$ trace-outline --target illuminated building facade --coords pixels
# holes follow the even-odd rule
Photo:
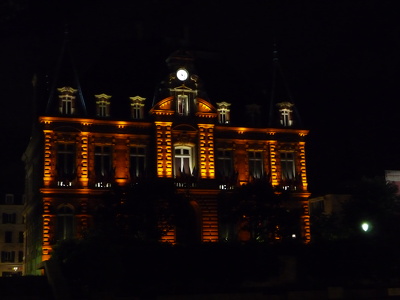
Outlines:
[[[4,194],[0,199],[0,252],[1,256],[0,265],[0,277],[7,277],[22,276],[23,272],[24,252],[24,237],[25,225],[23,221],[23,202],[21,197],[17,197],[13,194]]]
[[[305,137],[309,131],[297,127],[293,103],[289,98],[272,104],[273,113],[269,118],[277,122],[267,126],[242,126],[238,120],[232,120],[231,104],[224,101],[213,103],[208,99],[201,80],[196,71],[193,57],[187,51],[177,51],[166,60],[170,72],[162,82],[151,103],[145,97],[127,95],[124,116],[113,117],[113,96],[99,91],[88,100],[84,99],[78,78],[74,74],[69,81],[57,80],[52,88],[44,111],[38,111],[38,121],[34,128],[31,141],[23,157],[26,166],[27,274],[35,274],[38,264],[50,257],[54,245],[61,240],[71,238],[81,238],[97,224],[92,215],[110,194],[114,187],[123,187],[138,183],[142,180],[163,179],[173,181],[178,193],[190,196],[190,203],[192,219],[189,234],[194,242],[219,242],[224,234],[218,219],[219,212],[218,195],[223,191],[232,191],[237,187],[263,178],[274,187],[277,193],[290,192],[291,199],[287,206],[302,210],[299,219],[299,239],[306,243],[310,241],[305,146]],[[161,242],[179,243],[183,241],[179,230],[173,226],[168,226],[168,231],[160,238]],[[254,106],[247,109],[253,117],[259,113],[259,107]],[[59,66],[58,72],[62,73],[64,68]],[[88,103],[95,104],[90,111]]]

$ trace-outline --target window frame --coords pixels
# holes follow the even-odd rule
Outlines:
[[[293,151],[281,151],[280,154],[281,175],[282,180],[291,180],[295,179],[296,173],[296,169],[295,152]],[[293,157],[288,157],[288,155],[290,155]],[[286,174],[290,174],[287,177]]]
[[[177,177],[181,176],[182,174],[187,175],[193,175],[195,167],[195,158],[194,147],[191,145],[184,145],[178,144],[180,145],[174,145],[174,153],[173,151],[174,157],[173,156],[174,166],[174,176]],[[185,172],[185,159],[188,159],[188,164],[189,172]],[[182,153],[177,153],[177,150],[184,150],[182,151],[188,150],[187,154],[180,152]],[[184,165],[182,171],[178,168],[178,164],[177,163],[179,159],[180,162],[179,166],[180,166]]]
[[[146,171],[147,165],[147,147],[144,145],[131,145],[129,148],[129,172],[132,178],[133,177],[139,177],[144,175]],[[139,150],[143,150],[143,153],[140,153],[140,151],[135,152],[131,151],[134,149]],[[134,164],[131,162],[135,162]]]
[[[259,179],[263,177],[265,172],[264,167],[264,158],[263,151],[255,150],[249,150],[247,151],[248,157],[249,175],[253,178],[255,179]],[[259,168],[260,172],[260,174],[255,174],[256,172],[257,167]],[[256,157],[258,153],[259,155],[260,153],[260,157]]]
[[[113,149],[112,145],[108,144],[97,144],[94,148],[94,160],[95,182],[95,187],[111,187],[111,183],[113,172]]]
[[[189,99],[188,95],[184,94],[180,94],[178,95],[177,96],[177,110],[176,108],[177,113],[181,116],[188,116],[189,114]]]

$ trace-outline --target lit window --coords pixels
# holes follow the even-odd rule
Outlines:
[[[225,102],[220,102],[222,103],[217,103],[218,107],[218,120],[220,124],[229,124],[230,122],[230,111],[229,106],[232,104]]]
[[[289,102],[280,102],[282,103],[278,103],[277,105],[279,109],[280,119],[280,123],[281,125],[286,127],[294,125],[293,124],[293,108],[292,110],[293,104]]]
[[[249,168],[249,172],[250,176],[256,179],[258,179],[262,177],[264,172],[263,171],[263,161],[262,152],[260,151],[248,151]]]
[[[96,187],[108,187],[111,185],[112,171],[111,148],[111,146],[96,146],[95,149],[95,165],[96,183]]]
[[[57,211],[57,215],[56,234],[57,240],[63,240],[67,239],[75,237],[74,236],[74,215],[73,210],[71,207],[64,205]]]
[[[72,181],[75,175],[75,144],[69,143],[59,143],[57,146],[57,162],[56,167],[58,179],[58,186],[72,186]]]
[[[75,94],[77,90],[70,87],[64,87],[62,88],[58,88],[59,94],[60,92],[59,98],[60,102],[59,109],[60,113],[64,115],[70,115],[74,114],[75,106]]]
[[[281,152],[280,155],[281,163],[281,167],[282,179],[285,180],[293,180],[295,177],[295,166],[294,153],[292,152]]]
[[[110,115],[110,103],[109,98],[110,100],[111,96],[105,94],[101,94],[99,95],[95,95],[96,99],[96,103],[97,115],[99,117],[109,117]]]
[[[131,101],[131,114],[133,119],[143,119],[144,111],[144,102],[146,99],[139,96],[134,96],[136,97],[130,97]]]
[[[178,95],[177,100],[177,110],[178,114],[182,116],[186,116],[189,114],[189,110],[188,97],[187,95]]]
[[[190,175],[192,174],[193,170],[193,165],[192,148],[188,146],[178,146],[176,147],[175,148],[174,154],[175,164],[175,176],[179,176],[183,174]]]
[[[130,147],[130,174],[132,178],[137,178],[143,176],[145,172],[146,168],[146,150],[145,146],[134,146]]]

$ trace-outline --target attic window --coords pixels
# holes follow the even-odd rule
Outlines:
[[[187,95],[178,95],[177,100],[177,113],[182,116],[186,116],[189,114],[189,110],[188,97]]]
[[[14,194],[6,194],[5,197],[5,204],[13,204],[14,202]]]
[[[75,110],[75,98],[76,98],[75,94],[77,90],[70,87],[63,87],[57,89],[60,94],[59,97],[60,102],[59,103],[59,110],[61,114],[66,115],[70,115],[74,114]]]
[[[110,115],[110,103],[109,98],[110,100],[111,96],[104,94],[98,94],[100,95],[95,95],[96,99],[96,111],[97,111],[96,115],[99,117],[109,117]]]
[[[225,102],[219,102],[221,103],[217,103],[218,107],[218,119],[220,124],[229,124],[230,122],[230,111],[229,106],[232,104]]]
[[[293,108],[292,110],[293,105],[292,103],[286,102],[280,102],[282,103],[278,103],[277,105],[279,109],[280,121],[280,125],[287,127],[292,126],[293,124]]]
[[[146,99],[139,96],[134,96],[136,97],[130,97],[131,101],[131,115],[133,119],[143,119],[144,115],[144,102]]]

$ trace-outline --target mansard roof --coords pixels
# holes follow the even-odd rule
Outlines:
[[[273,52],[272,69],[272,79],[271,92],[268,123],[268,127],[280,127],[278,115],[278,107],[285,105],[293,110],[294,125],[293,126],[298,128],[303,126],[296,106],[290,90],[282,67],[278,58],[278,52],[275,44],[274,46]]]
[[[121,85],[131,81],[127,78],[123,82],[112,79],[112,74],[108,74],[106,86],[98,82],[99,76],[86,76],[87,81],[81,86],[78,69],[75,65],[68,37],[66,33],[54,74],[49,78],[50,82],[45,109],[40,112],[50,116],[58,114],[58,94],[57,89],[68,86],[76,90],[76,117],[95,117],[96,111],[96,95],[103,94],[109,96],[110,106],[110,119],[130,119],[130,98],[139,96],[146,99],[144,111],[146,118],[155,113],[160,114],[174,115],[175,108],[173,102],[172,92],[183,91],[191,92],[196,100],[193,115],[205,118],[215,118],[217,114],[216,103],[225,102],[230,105],[230,126],[267,127],[279,128],[283,125],[279,123],[278,108],[287,102],[293,111],[294,122],[291,128],[301,128],[302,124],[295,104],[287,83],[275,49],[273,53],[272,68],[272,83],[270,97],[258,93],[244,82],[242,86],[238,86],[236,81],[230,79],[231,74],[227,70],[219,76],[224,77],[223,84],[210,83],[218,90],[218,98],[210,99],[196,66],[198,53],[182,49],[174,52],[165,60],[166,70],[166,76],[154,84],[155,89],[149,88],[149,84],[144,85],[138,84],[134,81],[126,88],[120,89]],[[248,90],[248,99],[235,98],[230,96],[224,98],[223,94],[234,95],[235,89]],[[189,78],[183,82],[177,78],[176,73],[177,68],[186,68],[189,73]],[[206,72],[214,72],[210,61],[205,65],[200,65],[203,72],[202,76],[207,79]],[[147,74],[143,74],[134,69],[141,81],[145,82]],[[110,85],[116,85],[116,89],[110,90]],[[127,75],[122,72],[118,78]],[[156,73],[164,67],[160,66]],[[231,82],[233,86],[225,86]],[[219,67],[220,71],[224,72],[223,68]],[[207,71],[207,66],[212,69]]]
[[[53,73],[50,77],[48,96],[45,111],[46,114],[51,115],[58,114],[57,105],[58,107],[58,89],[68,87],[70,87],[76,90],[76,115],[84,117],[87,116],[87,112],[85,100],[83,95],[79,77],[77,68],[75,64],[69,40],[68,32],[65,32],[65,34],[60,53]]]

